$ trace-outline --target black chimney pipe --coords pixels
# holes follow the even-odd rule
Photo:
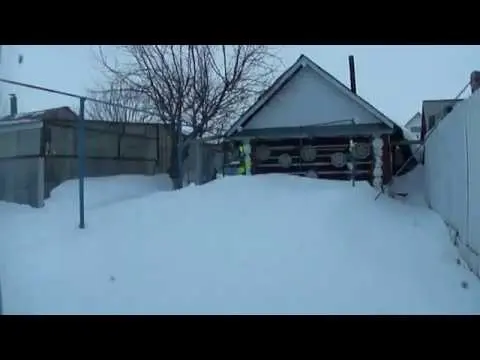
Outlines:
[[[357,93],[356,84],[355,68],[354,57],[355,56],[351,55],[349,57],[349,62],[350,80],[350,87],[351,91],[355,94]]]
[[[10,115],[14,117],[15,116],[17,115],[18,111],[18,105],[17,98],[15,94],[10,94]]]

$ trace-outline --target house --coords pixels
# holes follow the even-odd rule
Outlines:
[[[233,154],[240,144],[244,145],[247,161],[251,161],[251,174],[285,173],[318,178],[348,180],[353,179],[370,181],[375,187],[380,188],[389,181],[395,172],[402,164],[394,164],[392,151],[399,146],[394,144],[404,140],[401,128],[389,118],[356,93],[355,76],[353,56],[349,57],[351,88],[346,86],[306,56],[302,54],[295,63],[283,73],[261,97],[235,122],[225,135]],[[404,158],[408,158],[412,153],[407,145],[400,150],[406,153]]]
[[[438,100],[427,100],[423,101],[422,105],[421,124],[421,139],[424,140],[427,134],[447,115],[452,111],[454,106],[460,102],[464,99],[440,99]]]
[[[423,101],[422,106],[421,131],[421,139],[424,140],[428,133],[444,118],[449,114],[458,103],[465,100],[464,98],[460,98],[460,97],[470,84],[471,94],[472,94],[480,88],[480,71],[473,71],[471,74],[469,83],[455,99],[449,99],[427,100]]]
[[[422,122],[422,114],[419,112],[417,112],[404,126],[415,138],[420,139],[421,134]]]

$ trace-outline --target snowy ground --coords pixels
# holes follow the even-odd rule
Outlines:
[[[418,165],[414,170],[400,177],[395,177],[391,185],[391,193],[395,194],[408,194],[408,196],[402,198],[397,196],[395,198],[402,201],[404,203],[412,205],[427,207],[427,204],[425,200],[425,188],[424,169],[422,165]]]
[[[290,176],[271,175],[250,177],[229,177],[198,187],[192,186],[180,191],[159,191],[171,187],[168,179],[127,176],[104,179],[89,179],[86,190],[86,230],[78,230],[76,182],[68,182],[55,191],[44,209],[34,209],[0,202],[0,267],[4,312],[11,314],[196,314],[255,313],[387,314],[480,313],[480,283],[471,273],[456,264],[456,251],[449,241],[447,229],[437,215],[423,206],[419,194],[399,201],[382,196],[375,202],[375,191],[364,183],[352,188],[348,182],[321,181]],[[395,186],[411,187],[422,175],[414,174],[408,179],[401,179]]]

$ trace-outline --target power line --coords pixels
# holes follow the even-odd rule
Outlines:
[[[78,99],[80,103],[80,112],[78,124],[77,139],[78,146],[79,186],[79,213],[80,217],[79,226],[81,229],[85,229],[85,217],[84,194],[84,181],[86,173],[85,131],[85,120],[84,116],[85,108],[85,102],[90,101],[111,106],[116,106],[120,108],[142,112],[154,116],[158,116],[157,114],[147,111],[111,102],[95,99],[91,97],[85,96],[63,91],[26,83],[0,78],[0,82],[41,91],[65,96]]]
[[[139,112],[160,118],[159,114],[151,111],[140,109],[125,105],[97,99],[88,96],[80,95],[72,93],[40,86],[21,82],[10,80],[4,78],[0,78],[0,82],[22,87],[43,91],[56,94],[74,98],[79,99],[84,99],[85,101],[89,101],[111,106],[122,108],[128,110]]]

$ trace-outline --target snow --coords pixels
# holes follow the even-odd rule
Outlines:
[[[173,189],[173,184],[168,175],[161,174],[153,176],[131,175],[121,175],[110,177],[87,178],[85,181],[85,207],[87,210],[106,206],[124,201],[129,199],[143,197],[161,191],[167,191]],[[71,205],[78,206],[77,198],[78,196],[78,181],[68,181],[52,191],[52,198],[55,200],[49,204],[50,206],[63,207]],[[73,198],[76,202],[71,202]]]
[[[396,194],[403,193],[408,195],[402,199],[398,198],[407,203],[411,205],[423,206],[426,207],[427,203],[425,197],[425,176],[424,165],[418,164],[413,170],[406,174],[402,176],[394,178],[390,188],[391,193]]]
[[[170,188],[164,178],[119,177],[88,180],[86,191],[87,206],[85,231],[77,228],[76,181],[65,183],[53,192],[44,209],[37,209],[0,202],[0,217],[2,221],[0,247],[0,266],[4,312],[10,314],[344,314],[439,314],[480,313],[480,283],[472,274],[456,263],[456,249],[450,244],[448,231],[439,216],[425,207],[383,196],[375,200],[376,192],[368,184],[317,180],[284,175],[224,177],[202,186],[191,186],[178,191],[162,191]],[[465,280],[469,288],[461,287]]]

